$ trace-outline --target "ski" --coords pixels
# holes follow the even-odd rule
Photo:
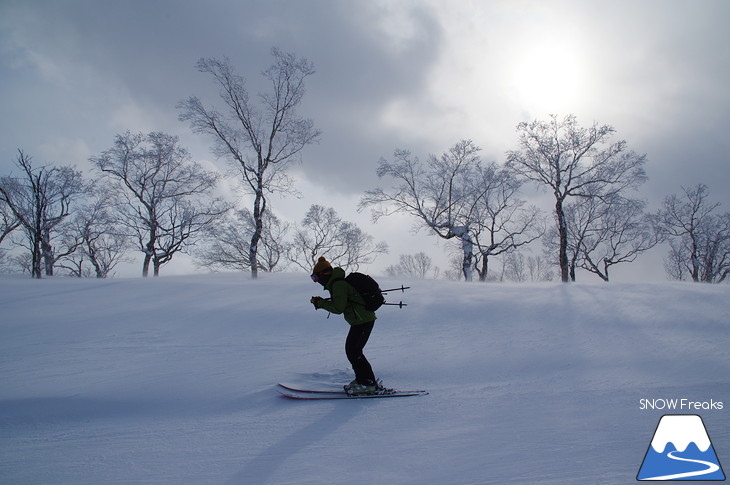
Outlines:
[[[301,389],[282,384],[278,384],[279,388],[277,390],[280,394],[288,398],[303,400],[322,400],[345,399],[364,399],[385,398],[404,397],[424,395],[429,393],[423,390],[413,391],[398,391],[389,389],[385,392],[380,394],[352,395],[347,394],[344,390],[323,390]]]
[[[304,393],[323,394],[328,394],[332,393],[341,394],[346,394],[342,388],[329,390],[317,390],[297,388],[287,384],[278,383],[278,387],[279,386],[285,390],[296,392]]]
[[[291,386],[291,385],[279,383],[278,385],[285,390],[292,392],[311,394],[342,394],[350,396],[344,389],[333,389],[329,390],[321,389],[305,389]],[[382,396],[396,394],[421,395],[429,393],[425,390],[403,391],[398,391],[394,389],[387,389],[383,388],[377,395]]]
[[[288,391],[282,388],[277,390],[281,395],[287,398],[299,400],[316,400],[361,399],[390,398],[414,396],[426,395],[428,393],[424,391],[412,392],[398,392],[387,394],[356,395],[352,396],[345,393],[334,392],[330,393],[326,392],[320,393],[304,393],[292,391]]]

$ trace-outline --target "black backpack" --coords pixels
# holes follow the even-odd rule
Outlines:
[[[371,276],[356,272],[352,272],[343,279],[356,289],[358,295],[362,297],[365,303],[365,308],[370,311],[375,311],[381,307],[385,301],[385,299],[377,282]]]

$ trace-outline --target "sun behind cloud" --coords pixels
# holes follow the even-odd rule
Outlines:
[[[511,97],[524,109],[532,113],[542,114],[547,113],[571,113],[584,100],[585,94],[584,86],[585,66],[580,63],[575,43],[559,38],[546,39],[540,38],[525,46],[515,54],[507,82],[512,88]]]

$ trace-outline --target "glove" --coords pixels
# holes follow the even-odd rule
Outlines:
[[[318,309],[318,302],[323,298],[319,296],[314,296],[310,299],[310,303],[311,303],[314,305],[315,309]]]

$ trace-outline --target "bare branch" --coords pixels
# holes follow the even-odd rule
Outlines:
[[[91,159],[104,176],[114,182],[112,196],[116,204],[121,224],[126,230],[126,236],[136,239],[138,248],[144,255],[142,274],[147,277],[151,263],[155,276],[159,275],[160,267],[172,259],[175,254],[191,246],[201,234],[230,208],[221,199],[212,199],[208,195],[218,182],[218,175],[204,170],[200,164],[192,161],[187,150],[179,146],[177,137],[155,132],[146,135],[127,133],[116,137],[114,147]]]
[[[565,206],[569,197],[606,199],[620,194],[628,188],[636,188],[647,180],[643,168],[647,157],[627,150],[627,144],[623,140],[613,143],[608,142],[615,132],[612,126],[594,124],[588,129],[578,126],[575,116],[570,115],[560,120],[553,114],[548,122],[536,120],[530,123],[521,123],[517,126],[520,142],[520,150],[510,151],[507,155],[507,166],[523,179],[534,182],[551,190],[555,199],[555,216],[559,241],[558,254],[562,281],[566,282],[575,277],[568,254],[568,244],[569,230]]]
[[[272,48],[273,64],[261,74],[270,82],[271,92],[257,96],[258,104],[250,98],[244,78],[235,74],[228,59],[200,59],[196,65],[200,71],[211,75],[220,89],[219,96],[225,107],[225,116],[214,108],[206,108],[197,97],[191,97],[177,105],[181,109],[180,120],[189,122],[192,130],[196,133],[207,135],[213,140],[213,152],[226,160],[236,169],[249,192],[254,198],[252,213],[255,224],[249,245],[249,265],[252,277],[256,277],[258,269],[257,258],[259,242],[263,235],[264,221],[268,215],[266,193],[285,193],[291,189],[291,181],[287,175],[287,166],[299,158],[301,151],[320,137],[320,131],[315,128],[312,120],[301,118],[296,111],[305,93],[305,79],[315,73],[311,63],[305,59]]]

